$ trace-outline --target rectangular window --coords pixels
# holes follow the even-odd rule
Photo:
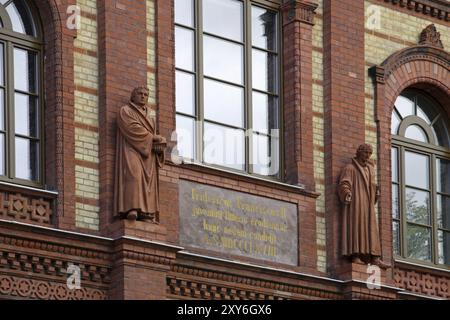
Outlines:
[[[175,39],[177,150],[179,155],[185,159],[254,174],[279,178],[280,174],[280,110],[280,78],[279,14],[275,9],[266,7],[257,1],[239,0],[175,0]]]

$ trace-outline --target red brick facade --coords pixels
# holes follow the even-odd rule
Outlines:
[[[97,1],[97,15],[83,14],[98,20],[98,51],[99,69],[99,165],[89,165],[100,172],[100,199],[85,202],[100,207],[98,231],[88,231],[76,227],[75,165],[74,114],[74,39],[76,32],[65,27],[66,7],[76,4],[76,0],[35,0],[44,27],[45,77],[45,160],[46,190],[35,190],[0,183],[0,298],[49,299],[369,299],[450,298],[450,273],[448,269],[431,268],[393,260],[391,211],[390,130],[392,107],[399,94],[406,88],[418,88],[426,91],[440,101],[450,115],[450,58],[448,50],[426,45],[413,45],[384,58],[386,62],[371,68],[375,97],[375,119],[377,126],[377,173],[382,192],[378,208],[383,260],[393,267],[381,272],[381,288],[369,290],[366,284],[369,274],[365,265],[353,264],[340,256],[340,206],[336,193],[337,181],[342,168],[354,154],[357,146],[364,142],[366,123],[365,80],[369,70],[365,60],[365,1],[321,1],[323,33],[323,96],[326,248],[318,244],[317,209],[317,202],[321,194],[316,191],[313,125],[313,76],[314,28],[319,4],[301,0],[269,1],[279,6],[282,31],[282,92],[284,177],[281,182],[275,182],[202,165],[174,164],[169,151],[176,143],[170,141],[165,168],[159,171],[161,212],[159,224],[118,220],[112,218],[113,202],[117,110],[128,101],[132,88],[147,83],[147,72],[156,72],[156,101],[158,109],[158,131],[169,139],[175,128],[175,70],[174,1],[154,0],[156,33],[151,35],[147,29],[146,0]],[[180,214],[179,181],[189,181],[295,204],[297,208],[298,240],[298,262],[295,266],[180,246]],[[368,1],[419,18],[448,25],[450,6],[429,0],[381,1]],[[70,290],[67,286],[68,271],[73,263],[81,270],[81,289]],[[156,67],[149,70],[146,42],[149,35],[155,38]],[[326,251],[327,269],[318,268],[318,250]]]

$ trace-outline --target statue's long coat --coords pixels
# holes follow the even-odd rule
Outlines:
[[[358,163],[356,159],[353,159],[351,164],[347,165],[342,171],[340,176],[338,192],[342,205],[342,214],[341,218],[342,226],[342,255],[349,256],[356,254],[364,255],[381,256],[381,248],[376,215],[375,211],[376,195],[376,186],[374,178],[374,167],[372,163],[367,163],[368,174],[364,173],[364,168]],[[350,204],[344,204],[345,198],[350,191],[352,194],[352,200]]]
[[[158,155],[152,150],[153,140],[156,133],[156,124],[155,117],[151,114],[152,110],[148,106],[140,107],[129,101],[129,104],[122,107],[118,113],[117,118],[118,127],[117,132],[115,187],[114,193],[115,197],[115,214],[126,213],[133,209],[146,214],[151,214],[159,212],[158,188],[158,168],[164,164],[164,153]]]

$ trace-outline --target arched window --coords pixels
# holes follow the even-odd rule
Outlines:
[[[440,105],[424,93],[419,91],[408,90],[397,98],[392,115],[391,131],[392,135],[392,206],[393,228],[393,249],[396,256],[408,259],[417,260],[429,264],[450,266],[450,152],[449,121]]]
[[[0,180],[34,186],[41,186],[43,182],[42,163],[43,165],[42,144],[43,133],[42,126],[42,112],[43,108],[42,99],[42,39],[40,25],[31,1],[19,0],[0,0]]]

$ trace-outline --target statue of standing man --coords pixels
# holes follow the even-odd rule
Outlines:
[[[351,258],[354,263],[371,263],[383,268],[389,267],[381,259],[381,246],[379,230],[375,210],[375,206],[379,197],[379,190],[375,182],[374,165],[370,158],[373,152],[372,146],[368,144],[361,144],[357,150],[356,157],[352,159],[352,163],[345,166],[341,173],[338,190],[339,198],[342,204],[342,255]]]
[[[133,90],[130,102],[119,110],[117,117],[118,130],[117,138],[116,170],[114,195],[115,203],[115,215],[132,220],[149,220],[155,223],[159,222],[159,193],[158,170],[164,163],[164,151],[166,147],[166,139],[156,133],[156,111],[147,105],[149,94],[149,89],[145,87],[138,87]]]

